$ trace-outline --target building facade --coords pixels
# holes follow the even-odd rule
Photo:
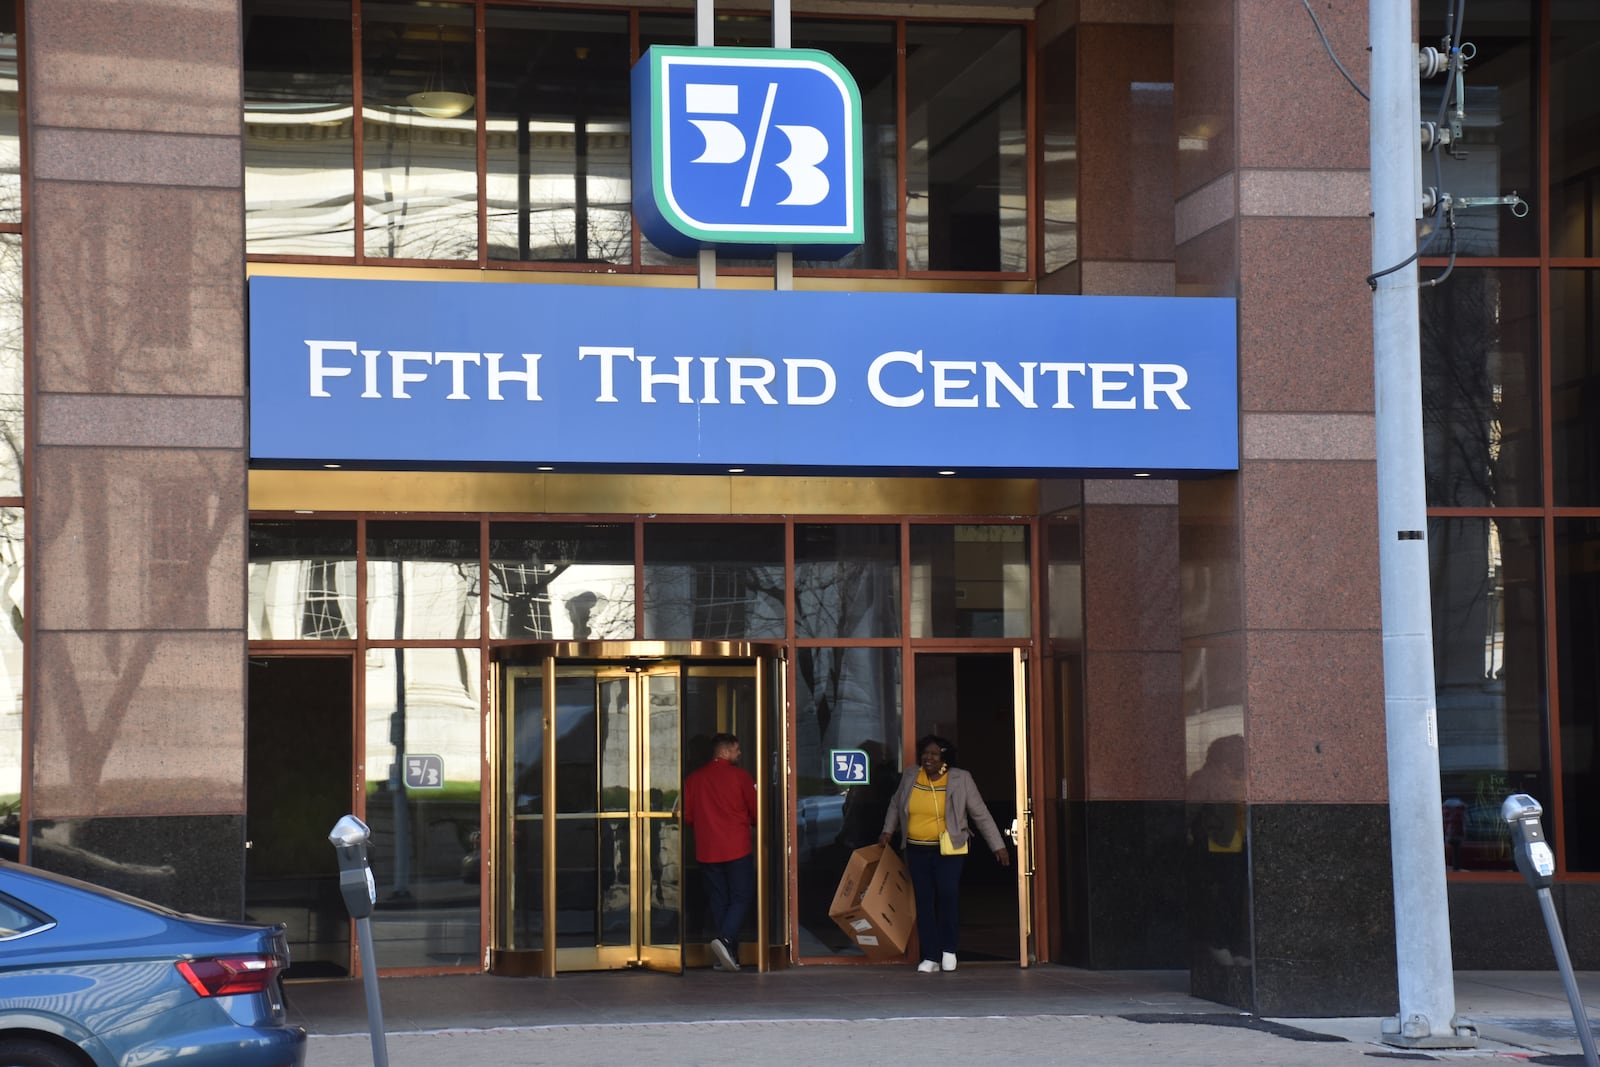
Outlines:
[[[1055,298],[1103,296],[1235,301],[1237,462],[1203,472],[1078,463],[1046,437],[1002,470],[886,461],[820,462],[829,442],[800,439],[787,461],[662,462],[673,449],[552,413],[562,450],[487,462],[405,452],[430,426],[291,419],[264,401],[265,330],[303,315],[375,283],[390,318],[434,326],[475,321],[451,301],[554,298],[550,321],[637,299],[694,307],[703,268],[654,249],[632,218],[628,71],[648,46],[695,43],[690,8],[482,0],[14,0],[0,4],[10,85],[0,85],[0,291],[6,315],[0,503],[6,570],[0,798],[19,857],[201,913],[285,921],[300,976],[354,973],[326,832],[347,811],[373,827],[380,968],[553,975],[584,968],[702,966],[696,881],[675,820],[676,788],[713,731],[735,729],[761,786],[761,896],[746,949],[759,967],[867,962],[826,912],[849,850],[874,840],[891,784],[923,733],[951,736],[1021,861],[1008,870],[974,855],[964,880],[964,952],[974,961],[1189,970],[1194,993],[1265,1014],[1385,1014],[1396,1002],[1377,552],[1363,6],[1121,0],[967,5],[799,5],[792,42],[834,54],[862,90],[865,242],[842,259],[793,261],[792,293],[1006,298],[1020,321]],[[1595,805],[1600,450],[1585,395],[1595,379],[1594,67],[1600,17],[1575,0],[1467,5],[1460,36],[1475,47],[1458,97],[1423,82],[1423,115],[1460,126],[1429,180],[1456,199],[1519,193],[1531,209],[1469,208],[1427,219],[1420,303],[1442,830],[1457,968],[1550,967],[1549,951],[1497,815],[1506,793],[1538,796],[1559,864],[1556,897],[1577,967],[1600,966]],[[788,285],[789,263],[722,254],[714,287],[751,294]],[[719,10],[715,44],[767,47],[768,12]],[[1446,34],[1446,3],[1421,0],[1419,41]],[[402,440],[381,455],[356,454],[378,430]]]

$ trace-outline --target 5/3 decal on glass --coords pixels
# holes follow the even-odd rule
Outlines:
[[[861,241],[861,147],[859,94],[851,77],[832,56],[813,50],[701,49],[654,47],[641,59],[634,72],[635,204],[647,237],[669,251],[703,244],[769,244],[779,247],[835,245],[848,249]]]

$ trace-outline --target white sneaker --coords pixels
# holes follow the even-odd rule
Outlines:
[[[937,973],[939,969],[939,964],[932,960],[922,960],[917,967],[918,973]]]
[[[941,967],[943,971],[953,971],[957,969],[957,960],[955,954],[950,952],[946,952],[942,954]]]

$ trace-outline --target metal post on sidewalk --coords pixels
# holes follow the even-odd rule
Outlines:
[[[351,917],[355,920],[369,1021],[374,1067],[388,1067],[386,1042],[377,982],[377,967],[373,951],[370,918],[376,899],[375,883],[366,855],[371,832],[366,824],[352,814],[341,818],[329,834],[329,841],[335,847],[340,873],[340,891]]]
[[[1502,816],[1510,828],[1515,865],[1536,892],[1583,1051],[1587,1067],[1600,1067],[1592,1031],[1578,987],[1553,902],[1551,887],[1555,871],[1554,855],[1542,833],[1542,806],[1529,794],[1512,794],[1502,804]]]

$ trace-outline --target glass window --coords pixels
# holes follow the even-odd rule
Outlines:
[[[1427,504],[1438,507],[1537,506],[1541,496],[1538,412],[1538,313],[1534,270],[1457,269],[1445,285],[1421,289],[1420,308],[1422,392]]]
[[[631,639],[634,633],[635,617],[633,529],[632,525],[493,523],[490,528],[490,637],[574,640]]]
[[[1558,519],[1555,523],[1555,591],[1560,700],[1559,708],[1565,867],[1569,871],[1600,872],[1600,834],[1596,834],[1596,813],[1600,813],[1600,659],[1594,652],[1600,645],[1600,530],[1600,519]]]
[[[1550,311],[1552,450],[1554,502],[1557,506],[1600,506],[1600,421],[1594,414],[1600,407],[1600,289],[1600,271],[1552,270]]]
[[[0,627],[0,857],[16,861],[19,857],[21,834],[21,789],[23,773],[23,700],[25,605],[23,509],[3,507],[0,511],[0,593],[0,608],[4,613],[5,624]]]
[[[24,436],[24,335],[22,237],[16,234],[0,234],[0,496],[22,496],[22,455]]]
[[[777,639],[785,636],[784,527],[777,525],[663,524],[644,528],[644,638],[658,640],[689,639]]]
[[[796,635],[803,638],[888,638],[900,635],[899,526],[890,525],[843,524],[837,525],[797,525],[795,531],[795,569]]]
[[[1083,637],[1083,565],[1080,521],[1077,514],[1050,519],[1043,527],[1048,572],[1047,577],[1048,637],[1080,648]]]
[[[0,940],[6,940],[22,936],[48,926],[54,925],[53,921],[40,916],[20,902],[8,897],[0,897]]]
[[[368,257],[422,260],[475,260],[478,255],[476,81],[473,8],[463,4],[364,0],[362,5],[363,207],[364,250]]]
[[[479,877],[468,861],[479,840],[481,772],[479,657],[477,649],[375,649],[367,651],[366,696],[366,820],[372,832],[371,861],[378,903],[372,919],[376,957],[384,968],[477,966],[481,922]]]
[[[1525,197],[1534,188],[1536,123],[1533,87],[1536,58],[1533,47],[1535,4],[1469,5],[1465,20],[1465,39],[1477,49],[1466,69],[1465,103],[1460,115],[1461,135],[1454,149],[1438,152],[1439,174],[1434,173],[1432,153],[1424,156],[1423,185],[1440,187],[1454,197],[1496,197],[1520,190]],[[1532,256],[1538,254],[1537,210],[1518,220],[1506,208],[1471,208],[1456,212],[1456,241],[1459,254],[1489,256]],[[1420,44],[1437,46],[1445,28],[1445,0],[1428,0],[1422,6]],[[1423,119],[1439,122],[1447,79],[1436,77],[1420,81]],[[1428,251],[1430,255],[1447,255],[1446,235],[1441,234]],[[1453,93],[1442,122],[1452,126],[1456,100]]]
[[[1595,124],[1600,117],[1595,91],[1595,72],[1600,63],[1600,11],[1591,0],[1555,0],[1550,6],[1550,25],[1549,104],[1551,133],[1549,139],[1551,254],[1562,258],[1600,255],[1600,208],[1600,162],[1592,151]]]
[[[1078,37],[1076,28],[1058,35],[1041,49],[1039,66],[1042,155],[1041,179],[1044,253],[1043,271],[1048,275],[1078,260],[1078,235],[1077,80],[1076,58]]]
[[[915,638],[1024,638],[1030,635],[1030,588],[1028,528],[1020,525],[929,525],[911,527],[911,636]]]
[[[1026,110],[1024,89],[1027,67],[1022,28],[1007,25],[914,23],[906,27],[907,203],[907,251],[909,269],[941,271],[1026,271],[1028,264]]]
[[[1429,537],[1435,678],[1446,858],[1451,870],[1511,869],[1512,859],[1500,805],[1508,793],[1523,792],[1550,799],[1544,711],[1546,699],[1540,523],[1533,519],[1431,519]]]
[[[355,638],[356,602],[356,539],[354,522],[306,521],[252,521],[249,530],[248,596],[248,638],[252,640],[349,639]]]
[[[877,841],[902,768],[902,662],[899,648],[802,648],[795,649],[795,696],[797,809],[794,836],[798,892],[801,953],[809,956],[859,954],[857,949],[826,914],[851,851]],[[869,781],[861,785],[841,786],[832,782],[832,749],[861,749],[868,754]]]
[[[366,593],[368,636],[372,639],[471,639],[479,633],[479,526],[475,523],[423,522],[376,522],[368,524]]]
[[[632,242],[628,15],[624,13],[563,12],[493,7],[486,8],[486,125],[488,258],[501,260],[630,263]]]
[[[797,20],[792,25],[792,40],[795,48],[816,48],[832,54],[849,72],[860,90],[862,104],[864,244],[836,260],[797,261],[797,265],[830,270],[849,269],[898,269],[898,213],[897,62],[894,24],[865,21],[828,22]]]
[[[246,237],[249,254],[354,256],[354,92],[350,7],[348,3],[301,4],[290,0],[245,0],[242,6]]]
[[[0,0],[0,224],[17,224],[21,222],[20,126],[18,55],[16,0]]]

